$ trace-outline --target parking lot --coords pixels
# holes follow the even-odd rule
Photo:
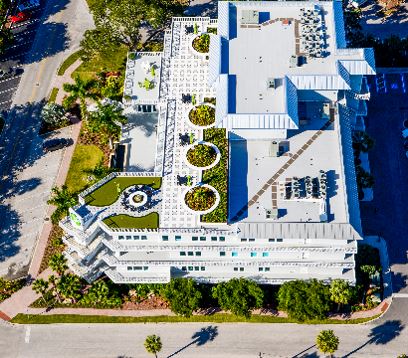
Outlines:
[[[369,82],[372,97],[368,103],[368,115],[366,121],[367,132],[375,141],[375,146],[369,153],[370,165],[375,179],[374,192],[374,198],[372,202],[361,202],[361,214],[364,233],[368,235],[380,235],[387,241],[390,259],[394,276],[394,292],[408,292],[406,281],[408,277],[407,255],[408,251],[408,237],[406,227],[408,216],[408,206],[406,202],[408,195],[408,161],[403,144],[402,132],[404,119],[408,113],[408,95],[406,91],[408,76],[404,73],[389,73],[370,77]]]
[[[42,0],[41,5],[38,7],[30,11],[30,19],[17,23],[11,25],[11,29],[14,39],[12,46],[8,48],[4,54],[0,56],[1,67],[4,68],[12,67],[17,70],[13,75],[4,79],[0,79],[0,112],[9,110],[11,105],[13,96],[19,84],[21,76],[23,72],[23,67],[26,62],[26,57],[29,52],[34,40],[36,31],[39,25],[44,8],[45,0]],[[12,14],[19,13],[16,8]]]

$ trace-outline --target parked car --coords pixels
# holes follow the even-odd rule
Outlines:
[[[40,6],[40,0],[28,0],[20,3],[17,7],[18,10],[20,11],[24,11],[33,9]]]
[[[12,15],[8,18],[11,23],[19,23],[25,21],[27,21],[30,17],[31,16],[27,13],[23,12],[19,12],[15,15]]]
[[[71,145],[73,144],[73,140],[72,139],[62,138],[54,138],[56,139],[51,139],[44,142],[43,145],[43,149],[45,153],[50,152],[58,150]]]
[[[6,79],[13,76],[16,72],[15,68],[9,67],[7,68],[0,68],[0,80],[2,79]]]

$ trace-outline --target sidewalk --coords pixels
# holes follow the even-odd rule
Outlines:
[[[63,89],[63,84],[66,83],[74,83],[74,81],[71,76],[73,72],[77,69],[82,62],[79,58],[65,71],[64,75],[60,76],[56,75],[54,78],[51,88],[58,88],[59,90],[55,102],[58,104],[62,104],[62,102],[63,98],[66,94]]]

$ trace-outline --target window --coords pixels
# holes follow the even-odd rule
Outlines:
[[[211,237],[211,241],[217,241],[217,237],[213,237],[215,236]]]
[[[196,251],[198,252],[195,252],[196,257],[197,256],[201,256],[201,252],[200,251]]]
[[[135,266],[134,265],[133,270],[137,271],[141,271],[142,270],[142,266]]]
[[[244,271],[244,267],[241,267],[240,266],[239,271],[243,272],[241,271]]]
[[[247,238],[241,238],[241,242],[246,242],[247,240]]]
[[[249,242],[254,242],[255,240],[255,238],[249,238]]]
[[[194,256],[194,252],[190,251],[188,252],[188,256]]]
[[[200,267],[201,271],[205,271],[205,267],[203,266]]]
[[[118,238],[119,240],[123,240],[124,238],[124,236],[119,236]]]
[[[251,252],[250,255],[252,257],[256,257],[257,256],[257,252]]]
[[[186,256],[186,252],[182,251],[180,251],[180,256]]]
[[[262,272],[263,271],[263,267],[259,267],[259,272]]]
[[[187,271],[187,267],[186,266],[182,266],[181,270],[183,271]]]
[[[225,256],[226,255],[225,251],[221,251],[220,254],[220,256]]]
[[[146,235],[142,235],[141,238],[141,240],[147,240],[147,236]]]
[[[127,269],[127,271],[132,271],[133,267],[132,266],[128,266]]]
[[[166,235],[163,235],[162,237],[162,241],[168,241],[169,239],[170,238]]]
[[[232,257],[237,257],[238,256],[238,252],[233,251],[232,253]]]
[[[275,239],[274,238],[270,238],[269,237],[268,242],[275,242]]]
[[[195,266],[194,269],[194,271],[199,271],[199,267],[197,266]]]
[[[225,237],[221,236],[219,237],[219,241],[224,242],[225,241]]]
[[[181,236],[176,235],[175,237],[175,241],[180,241],[181,240]]]
[[[139,236],[137,235],[135,236],[133,236],[134,241],[135,240],[139,240]]]
[[[262,255],[264,257],[269,257],[269,252],[263,252]]]
[[[206,237],[201,236],[200,239],[200,241],[206,241]]]
[[[277,238],[276,241],[279,242],[283,242],[283,239],[281,238]]]
[[[143,269],[145,271],[149,270],[148,269],[148,266],[144,266]]]
[[[265,267],[265,271],[267,272],[271,270],[270,269],[269,267]]]
[[[132,238],[132,236],[128,235],[130,236],[126,236],[126,240],[131,240]]]
[[[188,266],[188,271],[193,271],[193,266]]]
[[[198,237],[197,236],[193,236],[192,239],[192,241],[198,241]]]
[[[234,271],[238,271],[238,267],[234,267]]]

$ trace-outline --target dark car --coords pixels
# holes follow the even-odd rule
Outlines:
[[[50,152],[58,150],[71,145],[73,144],[73,140],[72,139],[60,138],[55,138],[57,139],[52,139],[48,140],[43,143],[43,148],[44,152]]]

